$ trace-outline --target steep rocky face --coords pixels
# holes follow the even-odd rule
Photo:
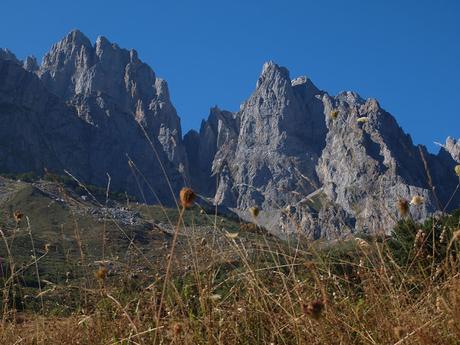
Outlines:
[[[193,130],[187,133],[184,138],[184,142],[190,164],[191,185],[202,194],[206,196],[214,196],[216,192],[216,177],[213,171],[213,163],[219,150],[219,156],[227,156],[235,146],[238,139],[239,126],[238,120],[233,113],[227,111],[223,111],[216,107],[211,109],[208,121],[202,121],[199,133]]]
[[[410,200],[415,195],[422,196],[425,201],[422,205],[410,207],[412,218],[421,219],[436,211],[455,207],[460,200],[458,195],[451,196],[459,179],[452,173],[458,145],[452,139],[437,156],[428,153],[425,147],[414,145],[409,135],[405,134],[391,115],[382,109],[375,99],[364,100],[354,92],[345,92],[333,97],[319,90],[305,76],[291,81],[287,69],[270,62],[264,66],[255,91],[234,116],[227,114],[232,123],[221,121],[221,128],[230,133],[220,144],[216,144],[217,131],[215,109],[207,121],[202,124],[200,133],[189,133],[189,141],[195,149],[188,154],[191,160],[200,162],[200,174],[193,173],[201,181],[206,181],[212,173],[218,178],[215,202],[239,209],[241,215],[249,206],[259,206],[262,210],[259,221],[275,231],[288,234],[300,232],[312,238],[334,238],[358,231],[371,233],[389,231],[400,217],[397,205],[400,199]],[[213,148],[202,152],[202,147]]]
[[[55,171],[61,171],[66,168],[73,171],[84,171],[88,169],[86,157],[87,153],[86,143],[91,134],[91,128],[79,119],[76,112],[69,107],[57,97],[49,92],[42,84],[38,77],[22,68],[19,61],[0,59],[0,113],[2,124],[0,128],[0,172],[28,172],[33,171],[42,173],[45,168]]]
[[[118,113],[130,113],[137,122],[145,129],[151,140],[159,142],[158,150],[165,152],[170,162],[182,170],[186,169],[186,159],[185,152],[182,142],[182,136],[179,117],[170,101],[167,83],[163,80],[156,77],[152,69],[139,59],[136,51],[123,49],[110,42],[104,37],[99,37],[93,47],[90,41],[80,31],[75,30],[53,46],[51,50],[45,56],[42,64],[37,72],[47,88],[60,97],[70,101],[77,107],[80,116],[93,125],[99,126],[106,116],[96,117],[94,109],[91,104],[96,103],[96,110],[103,109],[104,111],[116,107]],[[118,116],[112,112],[111,116]]]
[[[232,206],[243,210],[256,204],[269,209],[300,198],[317,188],[318,180],[314,167],[325,144],[326,129],[323,118],[323,106],[320,98],[321,92],[306,78],[301,78],[291,81],[287,69],[270,62],[264,65],[254,92],[235,116],[235,124],[239,126],[237,131],[232,130],[230,135],[223,136],[212,165],[212,173],[218,176],[219,182],[215,197],[217,203]]]
[[[373,233],[391,228],[399,217],[397,205],[399,199],[410,200],[415,194],[424,197],[425,201],[422,205],[410,208],[414,219],[420,219],[437,210],[442,210],[455,186],[455,178],[446,165],[443,170],[437,158],[429,153],[421,146],[414,146],[410,137],[403,132],[394,118],[380,107],[377,101],[370,99],[364,101],[357,95],[349,92],[333,97],[325,95],[323,101],[325,105],[326,123],[328,127],[327,143],[317,167],[317,171],[322,184],[322,191],[328,199],[341,208],[355,219],[354,230]],[[337,117],[331,116],[334,111]]]
[[[136,52],[122,49],[100,36],[94,47],[80,31],[73,31],[54,46],[44,58],[42,65],[38,68],[33,58],[27,58],[23,64],[10,53],[4,51],[3,61],[15,61],[14,71],[1,80],[2,89],[14,95],[23,95],[29,103],[24,108],[30,118],[43,116],[43,122],[35,136],[24,138],[24,145],[31,147],[37,158],[28,157],[25,161],[42,159],[37,169],[22,160],[4,167],[5,171],[12,172],[35,170],[42,172],[44,166],[60,171],[64,169],[72,171],[85,182],[102,186],[107,184],[107,173],[111,178],[112,189],[126,190],[130,193],[153,202],[163,202],[171,204],[177,191],[188,177],[187,160],[183,144],[179,118],[169,99],[169,94],[166,82],[156,77],[152,70],[138,59]],[[55,153],[53,159],[42,146],[34,146],[38,134],[57,145],[48,150]],[[2,126],[6,133],[17,131],[12,126],[27,126],[21,119]],[[61,116],[57,122],[50,114],[50,107],[59,105]],[[58,123],[69,130],[69,138],[53,131]],[[22,104],[20,99],[9,99],[4,101],[7,109]],[[8,152],[14,141],[6,142],[2,150]],[[82,148],[81,156],[71,150],[73,146]],[[19,79],[31,80],[30,83],[11,84]],[[59,164],[53,160],[55,155],[66,159]],[[14,112],[8,115],[18,119],[19,115]],[[52,99],[45,107],[42,103],[47,99]],[[2,109],[1,116],[7,116]],[[146,186],[151,183],[153,190]]]

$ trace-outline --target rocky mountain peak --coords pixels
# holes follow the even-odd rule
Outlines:
[[[289,71],[284,67],[278,65],[272,61],[267,61],[263,66],[262,71],[257,81],[256,88],[265,87],[279,88],[279,84],[282,83],[290,82]]]
[[[62,43],[63,45],[67,45],[71,44],[77,46],[85,45],[86,46],[91,46],[91,42],[89,38],[83,33],[79,30],[78,29],[74,29],[66,35],[64,39],[59,42],[58,44]]]
[[[16,58],[15,54],[8,49],[6,48],[1,48],[0,51],[0,59],[5,60],[14,61],[12,62],[20,63],[20,61]]]
[[[28,71],[31,72],[36,72],[39,68],[36,57],[34,56],[27,56],[23,63],[23,68]]]

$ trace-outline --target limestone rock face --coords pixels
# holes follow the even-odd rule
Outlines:
[[[227,156],[235,146],[238,139],[239,124],[237,119],[233,113],[227,111],[223,111],[216,107],[211,109],[208,121],[202,121],[201,127],[199,133],[193,130],[189,131],[184,138],[184,142],[187,152],[192,186],[201,193],[206,196],[214,196],[216,192],[216,177],[213,170],[213,163],[218,151],[220,156]]]
[[[77,120],[78,126],[72,130],[86,153],[81,157],[74,157],[75,161],[84,162],[85,168],[74,169],[85,182],[102,186],[107,183],[107,174],[111,175],[111,182],[114,189],[125,190],[141,198],[145,196],[148,201],[172,203],[173,197],[188,178],[188,162],[183,144],[179,117],[170,101],[167,83],[163,80],[156,77],[152,69],[138,58],[136,51],[130,51],[120,48],[103,37],[99,37],[94,46],[80,31],[75,30],[53,46],[45,56],[42,65],[38,67],[34,58],[27,58],[23,65],[23,71],[16,70],[43,92],[50,99],[54,100],[51,105],[59,104],[63,109],[61,122]],[[31,86],[18,84],[19,93],[30,99],[31,117],[39,107],[41,112],[46,113],[47,109]],[[70,145],[64,136],[53,150],[59,154]],[[5,90],[13,90],[10,84],[11,76],[0,81]],[[3,51],[4,60],[14,60],[11,54]],[[153,190],[145,191],[147,181],[154,184]],[[75,165],[65,163],[59,170],[66,168],[71,170]],[[45,159],[43,165],[50,167],[54,164]],[[11,167],[11,171],[25,170]],[[43,121],[52,121],[50,117]],[[71,151],[65,153],[73,156]]]
[[[411,214],[416,219],[423,219],[436,210],[442,210],[449,197],[449,193],[455,189],[454,177],[447,167],[444,172],[437,157],[428,153],[424,146],[414,146],[410,137],[404,133],[393,117],[382,109],[375,99],[362,100],[357,94],[346,92],[335,97],[323,96],[328,131],[325,148],[322,153],[317,169],[325,196],[355,219],[354,230],[372,233],[389,231],[399,217],[397,206],[399,200],[404,199],[410,201],[413,196],[418,195],[423,197],[425,201],[422,205],[411,207]],[[338,112],[335,118],[330,115],[334,112]]]
[[[314,168],[325,144],[326,128],[323,117],[323,105],[320,98],[321,93],[306,77],[291,81],[288,71],[272,62],[268,62],[264,66],[253,94],[242,106],[231,126],[222,126],[221,140],[212,165],[212,173],[218,176],[219,182],[215,197],[215,202],[235,207],[243,210],[254,205],[269,209],[300,198],[316,189],[319,181]]]
[[[170,101],[168,87],[166,81],[157,78],[153,70],[139,59],[136,51],[123,49],[116,44],[109,42],[105,37],[99,36],[93,48],[91,41],[79,31],[75,30],[53,46],[51,50],[45,56],[37,73],[47,88],[60,97],[71,102],[77,107],[80,116],[97,127],[103,119],[97,117],[91,104],[96,103],[96,109],[103,109],[105,113],[112,106],[112,112],[109,116],[123,116],[122,113],[129,113],[145,129],[151,140],[160,144],[159,150],[164,151],[170,162],[177,166],[182,165],[184,170],[186,165],[185,149],[182,144],[182,136],[179,117]]]
[[[432,155],[422,146],[415,146],[410,137],[399,126],[394,118],[373,99],[364,100],[356,93],[344,92],[334,97],[316,88],[307,77],[291,80],[287,69],[270,62],[264,65],[254,92],[235,115],[226,112],[227,121],[221,120],[219,132],[214,109],[208,120],[202,124],[200,133],[189,133],[190,142],[196,149],[188,156],[200,162],[200,174],[193,174],[203,184],[212,175],[217,177],[216,203],[236,208],[244,218],[250,206],[258,206],[262,211],[258,221],[279,234],[301,233],[313,238],[334,238],[348,235],[357,231],[366,233],[389,232],[400,217],[397,204],[402,199],[410,201],[414,195],[424,197],[424,204],[411,206],[411,216],[418,220],[426,218],[429,214],[459,206],[460,196],[451,197],[459,180],[453,173],[454,159],[458,159],[458,144],[452,139],[438,155]],[[216,144],[217,133],[225,133],[221,143]]]

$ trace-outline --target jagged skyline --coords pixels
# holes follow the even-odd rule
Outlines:
[[[168,80],[174,103],[182,120],[184,132],[191,128],[198,129],[202,119],[208,116],[209,108],[215,105],[235,112],[253,88],[263,62],[271,60],[290,69],[292,77],[307,75],[332,95],[347,90],[356,91],[365,98],[372,97],[377,98],[384,108],[394,114],[403,128],[413,136],[415,142],[427,145],[430,151],[438,151],[433,141],[442,142],[448,135],[457,136],[453,131],[458,123],[458,111],[455,104],[456,81],[460,78],[459,51],[454,42],[460,31],[460,26],[454,18],[460,9],[457,2],[444,2],[440,4],[387,2],[381,5],[352,1],[345,4],[334,1],[327,4],[295,1],[281,9],[275,1],[264,2],[264,6],[236,1],[229,4],[216,4],[205,1],[201,5],[140,2],[130,8],[115,1],[109,7],[97,3],[83,2],[61,6],[52,1],[47,3],[11,4],[9,13],[0,24],[0,28],[4,34],[0,46],[9,48],[21,58],[33,53],[40,59],[52,44],[73,28],[81,29],[93,42],[99,34],[122,46],[138,50],[140,58],[154,68],[158,75]],[[56,18],[43,24],[39,13]],[[10,30],[19,21],[23,24]]]
[[[17,173],[52,171],[60,174],[69,170],[87,183],[103,186],[109,175],[113,189],[130,192],[148,202],[174,204],[174,196],[183,185],[189,185],[214,204],[242,212],[255,205],[262,208],[258,220],[285,233],[296,231],[285,222],[286,213],[298,219],[299,227],[313,238],[342,236],[355,231],[374,232],[392,229],[398,213],[396,201],[417,195],[426,201],[410,212],[415,219],[423,219],[436,210],[449,209],[458,205],[458,197],[451,196],[458,180],[453,167],[458,163],[459,141],[447,140],[445,148],[436,155],[428,153],[423,145],[415,145],[409,134],[400,127],[396,119],[373,98],[364,99],[357,93],[348,91],[333,95],[322,90],[307,77],[292,78],[288,69],[271,61],[264,64],[255,87],[238,112],[229,112],[215,107],[208,118],[202,122],[199,132],[191,130],[183,138],[179,117],[172,102],[166,81],[158,77],[152,68],[139,59],[137,51],[124,48],[100,35],[94,44],[80,31],[75,29],[51,47],[40,66],[31,58],[21,62],[8,50],[0,50],[0,98],[2,121],[0,137],[0,172]],[[146,199],[146,192],[154,194]]]

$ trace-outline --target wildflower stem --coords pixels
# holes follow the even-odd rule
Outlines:
[[[174,234],[172,242],[171,249],[166,269],[160,300],[157,314],[156,323],[156,329],[153,344],[156,344],[157,335],[158,335],[159,324],[161,319],[161,315],[163,304],[164,297],[166,290],[166,288],[169,278],[173,256],[179,232],[180,225],[184,212],[186,208],[183,205],[180,211],[179,217]]]

